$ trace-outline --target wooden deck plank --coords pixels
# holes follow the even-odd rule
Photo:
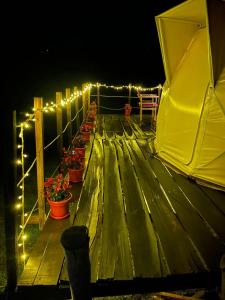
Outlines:
[[[224,199],[220,193],[214,193],[206,188],[202,199],[197,199],[203,195],[199,193],[187,203],[177,192],[177,185],[171,176],[173,183],[165,185],[168,175],[156,164],[152,165],[153,157],[146,143],[152,137],[138,127],[138,123],[132,127],[130,122],[125,121],[124,116],[110,116],[106,115],[98,117],[96,130],[93,136],[94,140],[92,151],[87,152],[90,159],[86,169],[85,180],[79,199],[79,206],[71,220],[73,225],[84,225],[89,228],[90,242],[91,282],[98,284],[98,280],[106,282],[128,281],[132,282],[133,277],[165,279],[169,275],[180,275],[207,271],[208,263],[218,269],[217,262],[220,255],[221,247],[217,247],[218,240],[210,232],[204,223],[206,230],[210,237],[208,242],[208,235],[200,236],[202,232],[198,227],[207,217],[204,207],[204,200],[207,194],[208,201],[213,201],[210,207],[217,206],[220,216],[220,221],[225,212]],[[39,239],[20,279],[19,285],[57,285],[59,275],[64,259],[64,255],[59,241],[62,231],[71,225],[68,218],[65,222],[65,227],[60,229],[60,221],[48,220],[46,224],[46,228]],[[216,247],[209,249],[211,257],[203,256],[196,241],[197,237],[204,248],[216,240]],[[218,221],[218,225],[213,227],[220,237],[223,233],[222,223]],[[105,141],[105,125],[113,133],[109,139]],[[61,279],[68,281],[68,274],[61,272]],[[209,220],[211,225],[213,221],[214,212],[210,212]],[[142,142],[138,145],[135,139],[142,136]],[[192,230],[197,232],[193,239]],[[157,176],[154,168],[159,168]],[[91,148],[92,142],[90,142],[87,147]],[[194,210],[194,226],[192,219]],[[104,144],[104,153],[101,145]],[[184,216],[186,208],[188,213]],[[195,188],[191,191],[195,194]]]
[[[96,139],[105,139],[104,121],[104,115],[98,115],[97,121],[96,123],[95,138]]]
[[[107,118],[104,119],[104,123],[105,137],[106,138],[112,139],[115,138],[114,130],[115,130],[113,126],[113,122],[112,117],[111,115],[108,115]]]
[[[42,232],[41,232],[39,237],[30,255],[22,274],[21,275],[18,281],[18,285],[22,286],[23,285],[33,285],[37,276],[38,272],[45,257],[45,254],[48,247],[51,242],[52,237],[52,233],[56,230],[61,227],[66,228],[69,226],[69,219],[57,221],[50,219],[48,219]]]
[[[64,258],[64,254],[63,249],[60,243],[60,241],[61,235],[64,230],[70,226],[68,218],[64,220],[53,220],[55,224],[54,229],[55,230],[51,233],[51,237],[44,253],[43,259],[42,260],[34,282],[34,285],[49,285],[50,283],[53,285],[57,285],[62,267],[63,262]]]
[[[131,127],[131,121],[129,120],[123,119],[122,117],[121,122],[124,132],[124,135],[126,139],[134,139],[135,137],[135,135]]]
[[[99,177],[97,173],[98,173],[98,157],[96,145],[97,145],[98,141],[94,141],[93,144],[92,154],[89,161],[88,170],[90,170],[90,172],[88,171],[85,178],[81,192],[80,198],[78,204],[78,208],[76,212],[75,213],[74,218],[73,225],[78,226],[84,226],[88,227],[90,215],[90,211],[92,203],[94,200],[92,197],[94,192],[97,187],[98,189],[98,183]]]
[[[188,234],[198,250],[207,265],[209,269],[214,269],[217,265],[219,268],[219,262],[225,250],[224,246],[212,233],[206,225],[201,217],[198,213],[190,204],[187,199],[178,187],[176,183],[173,179],[169,174],[167,170],[162,164],[159,160],[148,157],[148,161],[162,187],[171,203],[171,204]],[[149,147],[147,143],[139,140],[139,144],[142,149]],[[190,220],[190,215],[191,217],[191,223]]]
[[[225,192],[223,191],[216,190],[205,186],[200,186],[201,190],[210,198],[221,212],[225,215]]]
[[[100,188],[98,196],[98,221],[96,230],[94,238],[90,244],[90,251],[91,271],[91,282],[95,282],[98,280],[99,266],[99,261],[101,253],[102,243],[102,232],[103,212],[103,166],[99,171],[99,175],[102,180],[100,180],[100,184],[99,188]],[[100,149],[100,157],[103,157],[103,152],[102,143],[99,145]],[[100,161],[103,163],[103,160]]]
[[[130,240],[134,266],[135,277],[158,277],[161,275],[157,241],[154,231],[153,226],[148,213],[139,184],[135,175],[131,160],[125,144],[122,140],[120,143],[116,142],[116,147],[118,155],[118,159],[122,183],[122,187],[126,209],[126,218],[128,226]],[[143,264],[143,257],[145,258],[145,262]]]
[[[169,170],[177,184],[188,199],[201,216],[209,225],[218,236],[220,238],[225,242],[225,218],[224,214],[220,211],[211,199],[201,190],[197,184],[189,180],[183,176],[177,173],[172,170]],[[225,194],[224,196],[224,202],[225,200]]]
[[[205,268],[192,245],[179,221],[170,206],[163,192],[160,188],[159,183],[153,175],[150,166],[145,159],[136,141],[131,140],[126,143],[133,161],[136,172],[139,179],[141,188],[147,204],[150,211],[154,226],[160,239],[161,244],[166,258],[170,273],[171,274],[183,274],[205,270]]]
[[[114,145],[107,140],[104,143],[104,213],[102,229],[102,249],[99,270],[99,278],[104,279],[113,279],[116,268],[121,267],[120,277],[126,274],[126,278],[129,279],[133,278],[133,274],[131,260],[131,254],[130,252],[127,228],[125,223],[123,203],[122,194],[119,175],[116,154]],[[123,264],[119,266],[117,265],[119,254],[123,257]],[[119,250],[124,248],[125,255],[121,252]]]

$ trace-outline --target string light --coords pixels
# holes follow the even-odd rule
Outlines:
[[[21,209],[21,222],[20,226],[21,230],[20,236],[21,242],[18,243],[18,247],[22,248],[22,253],[21,257],[23,258],[25,264],[26,255],[25,252],[25,240],[27,239],[27,235],[23,233],[26,226],[25,222],[25,218],[28,214],[24,212],[24,201],[25,197],[24,192],[25,190],[24,185],[24,181],[25,177],[29,176],[28,172],[24,173],[24,159],[28,157],[28,155],[24,153],[24,129],[31,128],[31,122],[35,122],[36,120],[34,116],[35,109],[32,107],[32,113],[25,113],[26,120],[25,120],[16,127],[20,127],[19,137],[21,140],[20,144],[17,145],[17,147],[21,152],[21,158],[16,161],[18,165],[22,166],[20,170],[22,175],[22,179],[18,184],[18,186],[21,190],[21,195],[17,197],[19,201],[16,205],[16,209]],[[56,108],[60,107],[64,107],[68,104],[73,102],[86,93],[91,91],[92,88],[100,88],[113,89],[117,91],[124,89],[129,89],[129,91],[134,90],[138,92],[145,91],[152,91],[163,87],[160,85],[154,87],[144,88],[140,86],[136,86],[131,84],[118,86],[103,84],[98,82],[96,83],[87,83],[83,89],[84,90],[77,90],[71,94],[69,98],[63,98],[60,104],[58,105],[52,101],[46,102],[44,106],[40,110],[47,113],[51,112],[55,112]]]
[[[22,204],[21,203],[17,203],[16,205],[16,209],[20,209],[22,206]]]

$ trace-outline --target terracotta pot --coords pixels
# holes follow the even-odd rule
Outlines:
[[[61,201],[52,201],[48,199],[48,201],[50,208],[50,217],[54,219],[61,220],[59,219],[64,219],[68,217],[69,217],[70,213],[69,212],[69,204],[72,198],[72,193],[71,195],[70,191],[68,197]]]
[[[85,141],[89,141],[90,139],[90,132],[89,131],[85,132],[87,131],[81,131],[82,139]]]
[[[125,104],[125,116],[130,116],[132,110],[132,106],[129,104]]]
[[[75,152],[80,156],[78,157],[84,158],[85,156],[85,148],[75,148]]]
[[[78,182],[82,182],[83,178],[83,175],[84,167],[79,168],[81,169],[72,169],[68,168],[69,177],[69,181],[72,182],[76,183]]]

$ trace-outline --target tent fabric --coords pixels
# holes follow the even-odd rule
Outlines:
[[[218,187],[225,187],[225,50],[224,46],[225,42],[220,40],[225,36],[225,13],[225,2],[218,0],[188,0],[174,8],[156,17],[157,26],[162,54],[166,79],[163,87],[157,121],[155,147],[159,156],[179,170],[192,177],[214,185]]]

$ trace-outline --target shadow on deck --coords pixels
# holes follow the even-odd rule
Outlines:
[[[18,291],[23,294],[37,291],[46,294],[48,290],[57,292],[54,297],[45,299],[62,299],[68,297],[69,291],[68,286],[69,282],[64,259],[64,255],[60,240],[62,232],[71,225],[80,226],[84,225],[89,228],[92,294],[97,296],[106,295],[141,293],[192,288],[212,288],[220,285],[220,271],[219,266],[220,260],[225,251],[225,193],[201,186],[168,168],[163,162],[153,155],[152,146],[153,134],[140,128],[134,116],[130,123],[121,116],[111,115],[100,115],[98,119],[97,128],[88,147],[90,155],[83,184],[72,187],[76,204],[71,207],[71,215],[70,219],[58,221],[48,220],[18,282]]]

